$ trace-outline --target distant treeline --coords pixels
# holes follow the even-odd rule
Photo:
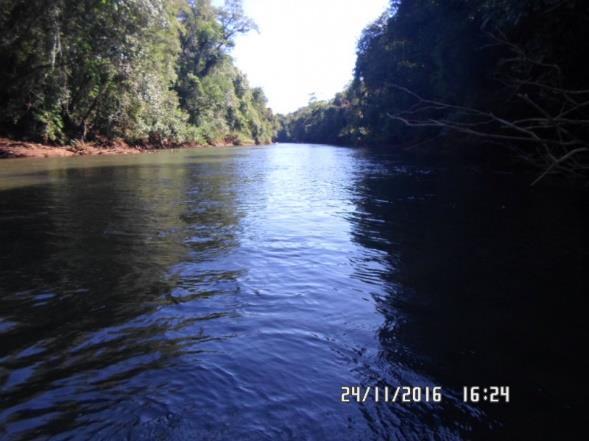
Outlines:
[[[122,139],[129,142],[162,145],[185,142],[208,143],[269,143],[276,132],[276,123],[261,89],[250,87],[245,76],[234,65],[228,53],[237,35],[250,30],[256,26],[243,15],[240,0],[228,0],[223,8],[214,8],[208,0],[0,0],[0,131],[7,136],[57,143]]]
[[[583,173],[588,169],[587,151],[589,132],[589,1],[578,0],[393,0],[387,12],[365,29],[358,43],[354,78],[349,87],[327,102],[315,102],[287,116],[280,116],[282,126],[278,139],[284,141],[410,147],[436,149],[447,134],[458,133],[457,139],[477,140],[478,144],[503,144],[514,148],[519,156],[548,171]]]

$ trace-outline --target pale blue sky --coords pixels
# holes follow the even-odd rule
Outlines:
[[[287,113],[307,104],[311,93],[315,93],[318,99],[330,99],[351,81],[356,55],[356,43],[364,27],[380,16],[387,8],[390,0],[243,0],[245,13],[257,23],[260,33],[252,32],[237,39],[236,46],[232,53],[238,67],[247,74],[252,86],[261,86],[269,99],[269,104],[276,113]],[[216,0],[216,4],[223,2]]]

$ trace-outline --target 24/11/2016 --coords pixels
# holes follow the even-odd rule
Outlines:
[[[420,387],[402,386],[392,387],[386,386],[382,387],[376,386],[342,386],[341,403],[348,403],[354,401],[360,403],[364,403],[369,400],[374,402],[395,403],[404,403],[431,402],[438,403],[442,401],[442,387]]]

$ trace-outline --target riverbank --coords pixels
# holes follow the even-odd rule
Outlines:
[[[16,140],[7,138],[0,138],[0,159],[11,158],[46,158],[78,156],[115,155],[125,155],[142,153],[152,151],[176,148],[194,148],[207,147],[207,145],[193,144],[171,144],[163,146],[159,146],[147,144],[141,145],[131,145],[123,141],[114,141],[107,144],[89,143],[77,143],[73,145],[66,145],[56,146]],[[213,147],[226,147],[237,146],[234,143],[216,143]],[[241,145],[251,145],[249,143]]]

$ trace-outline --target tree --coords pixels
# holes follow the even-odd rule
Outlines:
[[[240,1],[229,2],[227,8],[219,9],[212,7],[209,0],[188,1],[184,0],[3,0],[0,5],[0,130],[16,136],[58,143],[91,140],[122,138],[131,142],[151,143],[158,146],[188,141],[216,140],[232,130],[227,121],[228,107],[240,108],[235,94],[235,78],[240,75],[227,54],[236,33],[246,31],[254,26],[242,14]],[[269,116],[265,113],[262,118],[265,124]]]
[[[511,141],[509,147],[528,162],[549,172],[559,171],[586,174],[589,108],[587,101],[589,70],[585,55],[589,49],[589,8],[581,0],[447,0],[394,0],[386,13],[365,29],[358,43],[356,67],[352,83],[340,96],[318,108],[314,103],[282,118],[284,127],[280,132],[281,139],[320,142],[331,140],[338,143],[370,145],[391,145],[401,150],[417,145],[433,151],[443,145],[474,141],[465,136],[450,138],[453,132],[477,136],[477,147],[486,142]],[[494,148],[495,155],[500,156],[504,150]]]
[[[258,99],[264,94],[260,91],[251,90],[245,77],[234,65],[229,53],[237,35],[255,28],[254,24],[244,16],[240,1],[233,0],[226,3],[226,7],[218,9],[213,7],[209,0],[199,0],[185,5],[180,12],[181,33],[180,31],[181,53],[178,65],[178,79],[175,88],[180,98],[181,107],[189,116],[189,123],[198,128],[197,136],[205,142],[213,143],[221,139],[225,142],[241,143],[246,142],[270,142],[274,133],[268,128],[273,126],[273,116],[266,111],[266,101]]]

